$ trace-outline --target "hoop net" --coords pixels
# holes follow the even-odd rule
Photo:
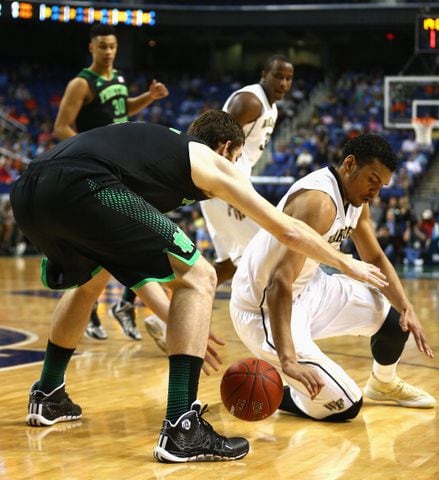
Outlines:
[[[421,147],[428,148],[432,146],[432,131],[435,125],[436,125],[437,119],[432,117],[416,117],[412,119],[412,126],[415,132],[416,137],[415,138],[416,143]]]

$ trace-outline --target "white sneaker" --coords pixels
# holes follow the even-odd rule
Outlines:
[[[27,246],[26,242],[20,242],[16,245],[14,253],[15,255],[15,256],[19,257],[23,256],[26,251],[27,247]]]
[[[393,401],[404,407],[419,408],[432,408],[436,406],[436,400],[431,395],[419,388],[411,385],[407,383],[398,377],[396,377],[391,382],[387,383],[379,381],[372,373],[364,390],[364,394],[371,399],[379,401]]]
[[[145,317],[144,321],[145,327],[150,336],[153,338],[157,345],[162,351],[166,352],[166,335],[167,327],[166,323],[155,315],[153,314]]]

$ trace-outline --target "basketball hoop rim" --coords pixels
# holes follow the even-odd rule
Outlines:
[[[413,117],[412,120],[412,124],[415,125],[422,125],[426,127],[427,127],[436,123],[439,125],[439,119],[437,119],[433,117]]]
[[[418,145],[425,147],[431,148],[432,144],[432,134],[433,128],[439,128],[439,120],[433,117],[413,117],[411,124],[416,136],[415,141]]]

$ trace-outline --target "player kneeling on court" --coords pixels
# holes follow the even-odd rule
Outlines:
[[[362,283],[339,274],[330,275],[324,272],[314,260],[288,250],[266,231],[260,230],[245,251],[233,280],[230,309],[235,328],[241,339],[253,354],[277,366],[286,384],[280,410],[319,420],[340,421],[356,418],[362,404],[362,391],[345,371],[318,348],[316,340],[344,335],[369,336],[374,366],[363,394],[374,400],[394,402],[404,407],[433,408],[437,401],[430,395],[396,377],[396,367],[410,332],[414,335],[418,349],[429,357],[433,356],[422,327],[394,269],[382,250],[375,236],[369,213],[369,203],[389,181],[397,165],[390,146],[383,138],[375,135],[363,135],[349,141],[345,146],[343,160],[339,166],[320,169],[297,181],[280,201],[278,208],[294,218],[302,220],[317,231],[334,247],[338,249],[342,240],[350,236],[362,260],[376,265],[387,277],[389,284],[380,291],[366,283]]]

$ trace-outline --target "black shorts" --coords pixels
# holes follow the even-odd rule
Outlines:
[[[32,164],[11,189],[11,201],[16,221],[26,237],[48,257],[42,263],[42,280],[49,288],[58,289],[71,288],[85,283],[103,267],[125,286],[135,289],[150,281],[166,282],[175,278],[167,254],[173,255],[190,266],[201,256],[193,243],[179,227],[140,196],[132,192],[111,172],[103,166],[81,160],[72,159],[67,161],[57,161],[43,167]]]

